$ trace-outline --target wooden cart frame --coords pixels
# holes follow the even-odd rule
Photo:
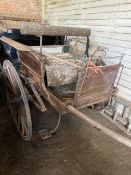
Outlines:
[[[92,66],[87,63],[84,67],[78,65],[70,62],[45,53],[42,55],[40,55],[31,50],[29,47],[24,45],[5,37],[1,37],[1,41],[17,49],[17,52],[21,67],[19,72],[17,72],[13,65],[8,59],[3,62],[3,70],[6,83],[10,88],[8,95],[9,105],[11,108],[17,128],[22,137],[26,140],[30,140],[32,135],[32,125],[30,112],[28,102],[29,99],[34,103],[39,110],[43,112],[47,110],[43,101],[43,98],[47,100],[59,113],[60,116],[68,112],[70,112],[83,119],[83,114],[76,110],[77,109],[93,105],[102,103],[107,101],[113,96],[114,92],[114,84],[119,68],[120,64],[113,65],[99,66],[95,72]],[[65,100],[61,100],[58,96],[51,92],[49,88],[45,84],[44,76],[46,72],[46,60],[51,59],[49,58],[56,60],[56,63],[60,61],[66,64],[74,67],[79,70],[79,75],[76,87],[75,94],[73,98],[68,98]],[[73,29],[68,30],[66,27],[64,34],[80,35],[84,31],[78,32],[74,32],[77,30],[72,31]],[[91,123],[88,118],[84,116],[84,119]],[[57,126],[51,134],[59,127]],[[53,33],[53,29],[49,31]],[[60,121],[60,117],[59,117],[58,124]],[[108,136],[110,134],[107,132]],[[101,125],[98,126],[101,128]],[[49,135],[44,137],[48,137],[50,134]],[[60,27],[61,31],[63,31]]]
[[[75,94],[73,99],[68,98],[68,99],[63,101],[60,99],[46,87],[44,79],[45,74],[46,70],[45,64],[46,66],[45,60],[47,60],[52,56],[48,54],[45,54],[41,56],[37,54],[26,46],[4,37],[3,36],[2,41],[8,44],[17,49],[19,60],[21,64],[19,75],[19,77],[14,67],[8,60],[4,61],[3,66],[4,71],[9,80],[12,88],[14,86],[15,96],[20,97],[15,101],[19,101],[19,98],[22,96],[24,102],[23,102],[26,107],[22,115],[27,115],[26,121],[23,121],[24,124],[23,129],[19,125],[20,133],[25,140],[30,140],[32,133],[31,117],[29,113],[29,106],[27,105],[28,99],[32,101],[36,106],[39,110],[43,112],[47,110],[44,104],[42,97],[48,101],[59,113],[61,115],[62,115],[68,112],[68,106],[70,105],[78,109],[100,103],[105,102],[110,99],[114,92],[113,85],[120,65],[115,65],[101,66],[98,68],[102,71],[94,72],[93,68],[86,65],[85,67],[81,67],[65,60],[60,60],[54,56],[52,57],[57,61],[61,61],[65,63],[75,67],[75,68],[80,70],[77,84]],[[21,92],[17,91],[17,87]],[[18,121],[14,121],[17,123],[18,127]],[[21,82],[22,79],[22,84]]]

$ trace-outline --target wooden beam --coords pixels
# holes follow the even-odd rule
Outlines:
[[[20,29],[20,30],[22,34],[26,34],[40,36],[44,35],[55,36],[82,36],[89,37],[91,33],[91,30],[87,28],[82,28],[72,27],[56,26],[50,25],[46,25],[35,23],[22,23]]]
[[[17,42],[13,40],[3,36],[4,37],[0,38],[0,40],[13,47],[17,49],[17,50],[24,51],[31,51],[31,49],[30,49],[23,44]]]

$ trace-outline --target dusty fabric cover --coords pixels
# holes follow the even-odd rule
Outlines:
[[[46,66],[46,70],[48,83],[48,86],[59,86],[61,85],[73,83],[77,81],[78,75],[78,70],[75,68],[71,66],[64,64],[55,64],[55,63],[49,66]]]

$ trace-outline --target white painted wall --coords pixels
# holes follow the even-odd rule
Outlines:
[[[121,54],[121,53],[125,54],[124,58],[122,62],[125,67],[121,79],[119,87],[119,94],[125,98],[131,101],[131,0],[46,0],[44,4],[46,11],[43,18],[47,20],[48,23],[56,25],[60,25],[75,26],[91,28],[92,32],[90,39],[92,43],[96,43],[101,44],[109,48],[108,56],[117,56]],[[114,61],[118,62],[117,57]]]

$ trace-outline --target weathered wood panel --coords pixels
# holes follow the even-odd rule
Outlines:
[[[84,68],[81,73],[79,77],[79,79],[76,90],[75,101],[75,106],[78,107],[88,106],[94,104],[94,102],[96,103],[105,101],[109,99],[113,91],[113,86],[119,67],[119,65],[114,65],[110,66],[106,66],[98,68],[102,71],[98,71],[97,74],[90,66],[87,70]]]

